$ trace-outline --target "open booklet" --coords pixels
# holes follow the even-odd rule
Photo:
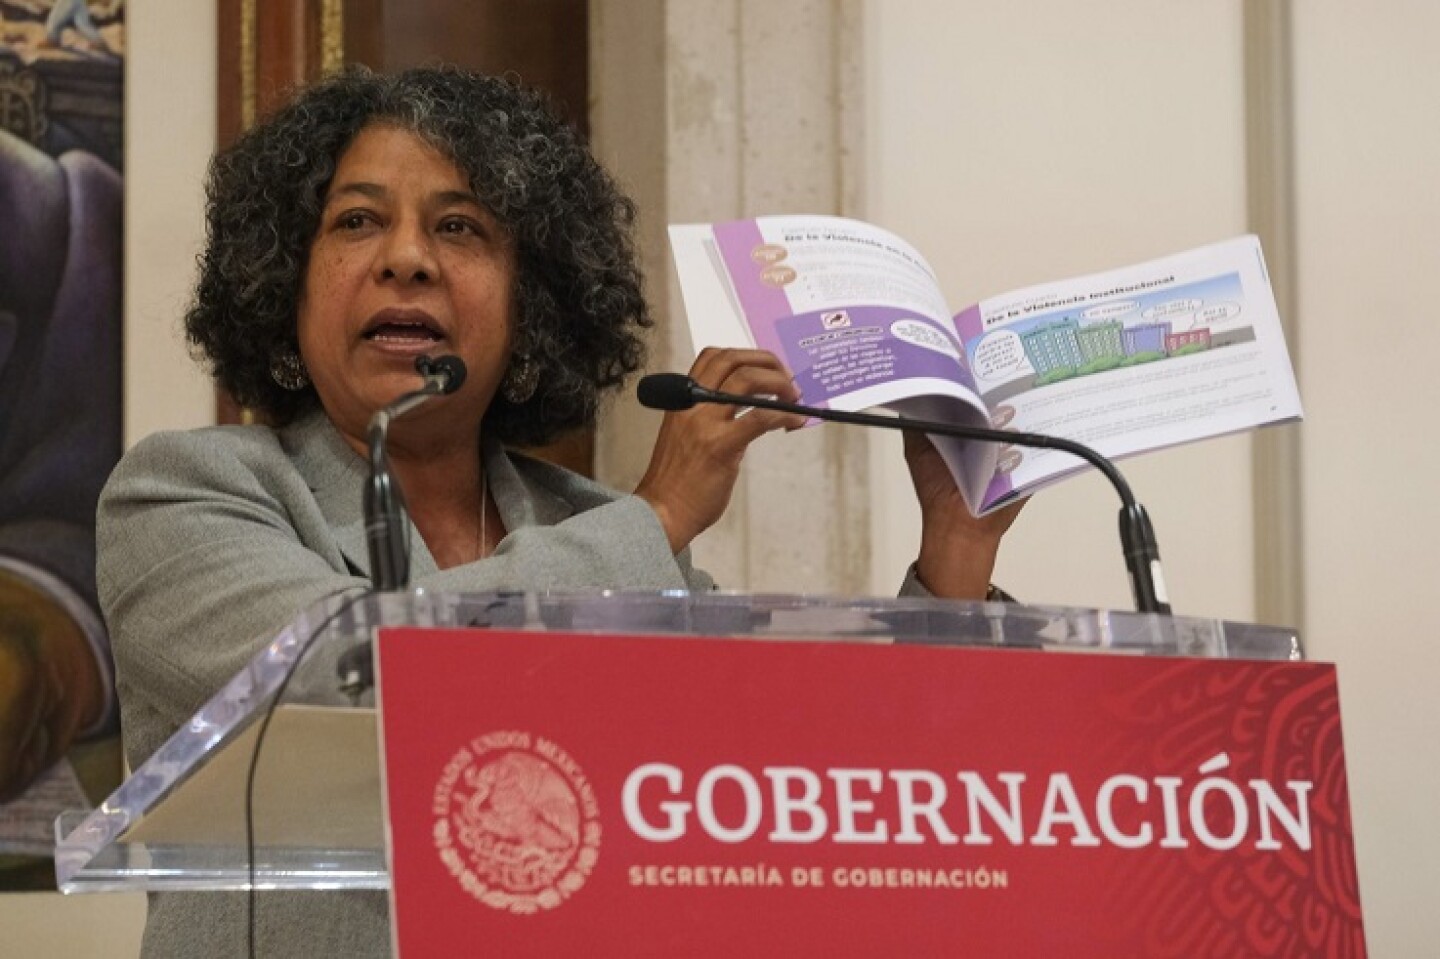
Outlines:
[[[778,216],[716,224],[671,225],[670,236],[694,345],[760,348],[773,352],[793,371],[804,404],[849,411],[880,407],[917,418],[1058,436],[1084,443],[1114,458],[1301,417],[1300,403],[1259,241],[1246,236],[1146,263],[1003,294],[951,315],[931,267],[915,249],[894,234],[863,222],[827,216]],[[934,437],[968,505],[978,516],[1085,467],[1068,453]]]

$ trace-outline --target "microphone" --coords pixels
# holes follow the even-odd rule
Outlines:
[[[459,356],[445,355],[433,359],[423,354],[415,360],[415,368],[425,381],[420,389],[403,395],[374,415],[368,426],[368,445],[370,473],[364,492],[363,502],[367,545],[372,579],[378,591],[402,590],[408,585],[409,565],[407,531],[403,493],[390,472],[386,447],[389,424],[435,396],[452,394],[466,381],[467,368]]]
[[[1109,481],[1121,500],[1119,523],[1121,541],[1137,611],[1167,614],[1171,612],[1160,562],[1158,545],[1149,516],[1134,496],[1126,480],[1110,460],[1088,446],[1059,437],[942,423],[903,417],[847,412],[787,403],[765,395],[746,396],[707,389],[685,374],[663,373],[642,377],[636,393],[643,406],[666,411],[682,411],[703,403],[759,408],[791,413],[826,421],[896,430],[911,430],[963,439],[1063,451],[1073,455],[1096,467]]]
[[[679,411],[692,408],[698,402],[696,393],[700,391],[708,392],[687,375],[675,373],[658,373],[643,377],[638,383],[637,394],[640,403],[647,408],[665,411]]]
[[[417,357],[415,364],[417,371],[429,382],[433,379],[439,379],[439,395],[449,395],[459,390],[466,380],[467,369],[464,363],[458,356],[447,354],[434,359],[424,355]]]

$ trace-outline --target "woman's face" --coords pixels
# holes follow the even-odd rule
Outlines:
[[[421,383],[413,366],[417,355],[457,354],[469,368],[466,383],[456,396],[430,405],[431,410],[447,407],[447,421],[473,438],[506,367],[510,353],[515,268],[512,243],[471,191],[467,177],[436,149],[406,130],[380,125],[365,128],[341,157],[324,201],[319,229],[311,245],[298,314],[298,335],[302,355],[326,412],[346,436],[362,440],[371,414]]]

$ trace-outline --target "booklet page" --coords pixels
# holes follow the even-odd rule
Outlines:
[[[932,270],[918,251],[891,233],[858,221],[822,216],[776,216],[727,223],[673,226],[669,230],[695,346],[753,346],[773,352],[793,371],[805,404],[847,410],[884,406],[919,393],[942,394],[971,407],[971,418],[985,412]]]
[[[1258,240],[1251,235],[1130,268],[1030,288],[984,301],[954,318],[984,400],[997,427],[1059,436],[1085,443],[1112,458],[1300,417],[1300,403]],[[1011,447],[1002,452],[984,506],[1033,490],[1083,465],[1067,453]]]

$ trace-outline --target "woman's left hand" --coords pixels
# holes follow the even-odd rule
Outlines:
[[[947,466],[929,438],[922,433],[906,431],[905,436],[905,455],[922,514],[922,540],[917,570],[921,582],[936,596],[955,599],[984,599],[989,586],[1000,542],[1023,507],[1025,499],[979,518],[970,513]]]

